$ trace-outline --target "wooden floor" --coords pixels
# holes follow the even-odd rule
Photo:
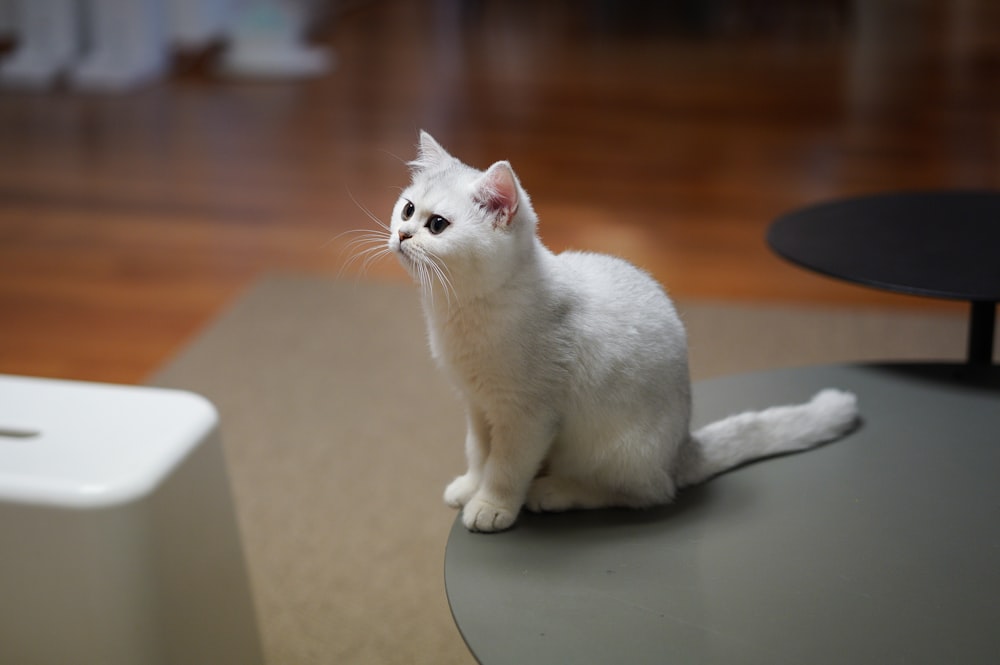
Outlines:
[[[765,228],[776,216],[797,206],[857,193],[913,188],[1000,187],[1000,6],[993,0],[882,2],[757,2],[733,0],[697,3],[496,0],[423,2],[383,0],[351,3],[316,36],[337,51],[338,67],[321,80],[298,83],[235,82],[218,79],[189,59],[170,80],[124,95],[0,92],[0,372],[139,383],[257,277],[272,270],[336,275],[346,260],[344,230],[373,226],[363,208],[385,219],[406,176],[418,129],[427,128],[457,156],[481,168],[498,159],[510,159],[540,212],[542,237],[554,250],[571,247],[618,253],[649,269],[676,297],[891,307],[942,307],[934,302],[883,294],[810,275],[775,258],[763,243]],[[370,267],[365,279],[405,280],[400,268],[388,260]]]

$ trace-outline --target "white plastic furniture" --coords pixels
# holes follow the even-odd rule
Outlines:
[[[250,591],[218,432],[216,411],[208,401],[189,392],[0,376],[0,663],[136,665],[171,665],[207,663],[262,663]]]

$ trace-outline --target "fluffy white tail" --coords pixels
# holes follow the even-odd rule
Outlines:
[[[727,470],[753,460],[783,453],[805,450],[840,437],[855,427],[858,416],[857,400],[854,394],[834,389],[826,389],[816,394],[807,404],[774,407],[761,411],[738,414],[708,425],[692,433],[681,453],[675,479],[679,487],[696,484]]]

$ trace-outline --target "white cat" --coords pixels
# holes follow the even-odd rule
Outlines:
[[[387,245],[420,284],[432,355],[462,395],[466,408],[468,471],[449,484],[443,497],[449,506],[462,509],[463,524],[471,530],[489,532],[510,528],[523,505],[533,511],[559,511],[578,508],[647,507],[671,501],[676,491],[752,459],[807,448],[837,438],[852,428],[858,416],[855,396],[828,388],[806,403],[733,416],[690,433],[691,402],[685,331],[668,296],[650,276],[623,260],[605,255],[575,252],[551,253],[536,236],[537,215],[508,162],[498,162],[482,173],[450,156],[428,133],[421,132],[418,158],[410,163],[413,178],[394,208]]]

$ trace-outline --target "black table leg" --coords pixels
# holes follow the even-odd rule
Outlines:
[[[996,303],[989,301],[973,301],[971,304],[968,343],[968,365],[992,365],[993,347],[993,342],[995,323]]]

